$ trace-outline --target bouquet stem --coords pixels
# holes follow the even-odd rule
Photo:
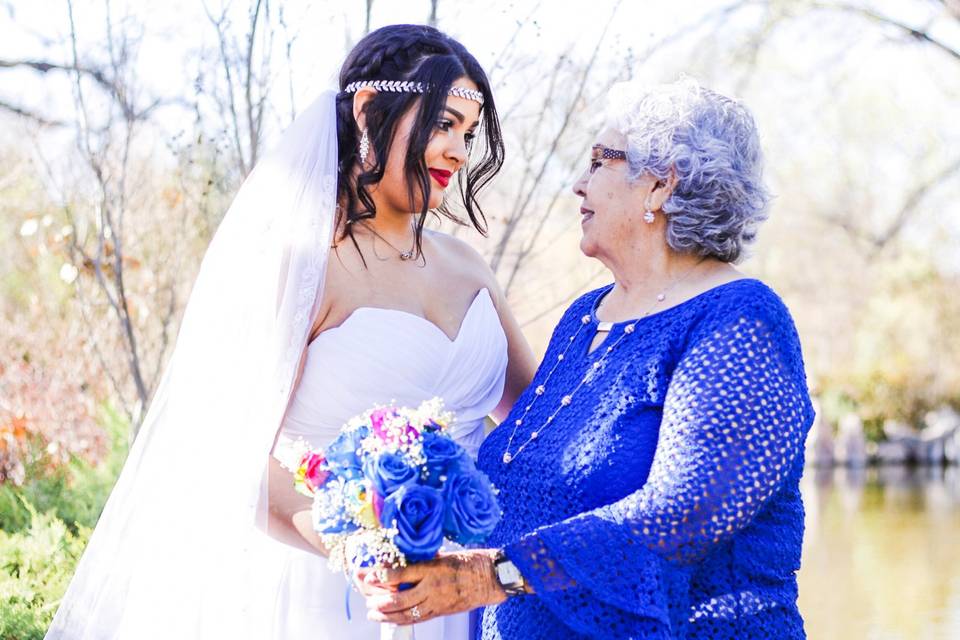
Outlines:
[[[413,625],[399,625],[392,623],[381,623],[380,630],[380,640],[415,640]]]

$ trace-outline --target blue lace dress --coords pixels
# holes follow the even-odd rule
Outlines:
[[[509,416],[482,444],[478,462],[497,486],[504,517],[489,546],[501,546],[537,592],[482,610],[477,631],[481,639],[610,638],[729,640],[805,638],[796,603],[804,514],[798,486],[803,467],[803,442],[813,418],[798,337],[788,310],[774,292],[757,280],[747,279],[724,284],[674,307],[642,319],[630,333],[629,322],[615,324],[605,342],[588,354],[596,329],[595,307],[610,286],[588,293],[573,303],[554,331],[544,362]],[[588,381],[564,404],[589,370]],[[517,451],[535,429],[539,435]],[[504,463],[506,450],[514,459]]]

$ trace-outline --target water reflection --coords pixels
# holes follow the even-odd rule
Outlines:
[[[811,640],[954,640],[960,638],[960,468],[929,468],[883,467],[866,469],[808,469],[801,483],[807,515],[802,568],[799,575],[801,608]]]

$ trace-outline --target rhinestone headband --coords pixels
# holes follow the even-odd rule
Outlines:
[[[349,83],[344,89],[344,93],[354,93],[360,89],[369,88],[381,91],[400,93],[424,93],[431,87],[427,84],[413,81],[368,80]],[[474,101],[482,106],[484,102],[483,92],[462,87],[454,86],[449,89],[448,94],[454,96]]]

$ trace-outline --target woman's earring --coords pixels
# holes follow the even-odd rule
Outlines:
[[[655,219],[655,214],[648,209],[643,216],[645,223],[650,224],[654,223]]]
[[[366,159],[368,155],[369,151],[369,139],[365,128],[362,133],[361,139],[359,145],[359,157],[362,165],[366,163]]]

